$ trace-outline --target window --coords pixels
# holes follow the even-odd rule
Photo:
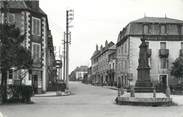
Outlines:
[[[13,70],[11,68],[8,72],[9,79],[13,79]]]
[[[120,49],[119,47],[118,53],[120,54]]]
[[[148,25],[144,25],[144,34],[147,34],[149,32]]]
[[[127,43],[125,43],[125,52],[123,53],[127,53]]]
[[[165,34],[166,33],[165,29],[165,25],[162,25],[161,28],[161,34]]]
[[[161,61],[161,69],[165,69],[168,68],[168,62],[167,58],[162,58],[160,59]]]
[[[122,44],[121,49],[122,55],[124,50],[123,51],[123,46]]]
[[[183,42],[181,42],[181,49],[183,49]]]
[[[160,42],[160,49],[166,49],[166,42]]]
[[[41,20],[37,18],[33,17],[32,18],[32,34],[35,35],[40,36],[41,34]]]
[[[181,27],[181,33],[183,36],[183,24]]]
[[[40,63],[41,53],[41,45],[37,43],[32,43],[32,53],[33,63]]]
[[[11,23],[9,24],[14,23],[15,23],[15,14],[10,14],[9,12],[8,17],[8,23]]]

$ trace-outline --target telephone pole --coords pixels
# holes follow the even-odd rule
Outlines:
[[[66,58],[66,71],[65,69],[66,75],[65,73],[66,77],[65,81],[66,79],[66,88],[69,89],[69,45],[71,41],[69,38],[70,36],[71,38],[70,34],[71,34],[69,30],[69,28],[72,26],[70,24],[71,22],[74,18],[74,11],[72,10],[66,10],[66,33],[65,31],[66,36],[64,37],[66,37],[65,44],[66,54],[65,52]]]
[[[66,60],[65,62],[66,58],[65,53],[66,55],[65,46],[65,41],[66,43],[65,39],[65,35],[66,35],[64,31],[64,33],[63,46],[63,81],[67,82],[66,81],[65,79],[66,79],[65,71],[66,69]]]

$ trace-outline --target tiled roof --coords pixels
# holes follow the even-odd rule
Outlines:
[[[125,40],[129,34],[130,35],[139,36],[144,35],[143,29],[144,30],[143,24],[156,24],[152,26],[154,26],[154,28],[149,28],[152,29],[150,33],[149,31],[147,35],[159,35],[160,33],[160,28],[156,28],[160,26],[157,26],[162,24],[165,25],[166,23],[166,26],[170,26],[170,25],[174,24],[174,26],[177,26],[183,25],[183,21],[176,19],[169,18],[165,17],[164,18],[160,17],[144,17],[142,18],[141,18],[137,20],[131,22],[125,27],[121,30],[118,36],[117,43],[117,45],[121,45],[119,44],[122,43],[122,40]],[[179,35],[178,31],[176,32],[175,30],[177,30],[179,30],[175,27],[175,29],[174,29],[172,34],[172,30],[173,29],[167,28],[167,32],[166,35],[175,35],[175,36]]]
[[[137,20],[130,22],[133,23],[183,23],[183,21],[175,19],[164,17],[144,17],[142,18],[141,18]]]
[[[26,5],[25,1],[8,1],[8,8],[13,9],[26,9],[36,12],[46,15],[43,11],[43,9],[42,11],[39,7],[36,11],[32,9],[30,7]],[[4,1],[0,1],[0,7],[3,8],[4,7],[3,2]]]

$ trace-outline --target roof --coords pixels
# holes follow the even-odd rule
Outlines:
[[[112,46],[108,48],[111,49],[113,50],[116,49],[116,45],[115,44]]]
[[[137,20],[130,22],[133,23],[181,23],[182,25],[183,21],[176,19],[169,18],[165,17],[144,17],[142,18],[141,18]]]
[[[97,50],[99,51],[95,50],[91,58],[92,59],[96,57],[97,56],[99,56],[105,52],[109,49],[114,45],[115,45],[111,40],[107,45],[103,47],[99,50]],[[101,46],[102,46],[102,45],[101,44]]]
[[[46,15],[42,9],[40,7],[39,9],[39,5],[37,10],[36,8],[36,10],[32,8],[29,6],[27,6],[29,5],[24,2],[26,1],[7,1],[8,5],[8,8],[11,9],[20,9],[20,10],[24,9],[39,13],[44,14],[42,15]],[[4,1],[0,1],[0,7],[3,8],[4,7],[3,2]],[[37,2],[39,2],[38,0]]]
[[[137,20],[133,21],[128,24],[127,25],[127,26],[122,29],[119,34],[117,40],[117,46],[121,44],[123,39],[123,42],[128,35],[134,36],[151,35],[160,35],[160,25],[167,25],[167,31],[166,35],[173,35],[177,36],[180,35],[178,29],[179,31],[178,27],[179,29],[182,24],[183,27],[183,21],[181,20],[175,19],[164,17],[165,18],[161,17],[145,17],[141,18]],[[147,24],[149,30],[148,34],[146,34],[144,33],[144,29],[143,25],[145,24],[145,25]],[[173,24],[173,30],[170,28],[168,27],[171,25]],[[153,25],[148,25],[151,24]]]

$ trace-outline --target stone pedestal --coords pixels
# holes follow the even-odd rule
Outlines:
[[[138,77],[135,85],[135,92],[153,92],[153,86],[150,79],[150,68],[148,64],[148,48],[145,42],[144,38],[141,39],[142,42],[140,46],[139,45],[140,50],[139,55],[139,65],[137,69],[138,73]]]
[[[137,69],[138,73],[138,77],[135,85],[135,89],[132,85],[130,93],[124,93],[123,95],[119,96],[115,99],[116,103],[122,105],[130,105],[155,106],[163,106],[168,105],[168,106],[173,104],[172,99],[169,94],[171,93],[169,92],[171,91],[167,90],[166,95],[162,93],[156,93],[156,91],[153,87],[152,83],[150,79],[150,68],[148,64],[148,57],[147,46],[145,42],[144,38],[141,39],[142,42],[140,46],[139,61],[139,65]]]

